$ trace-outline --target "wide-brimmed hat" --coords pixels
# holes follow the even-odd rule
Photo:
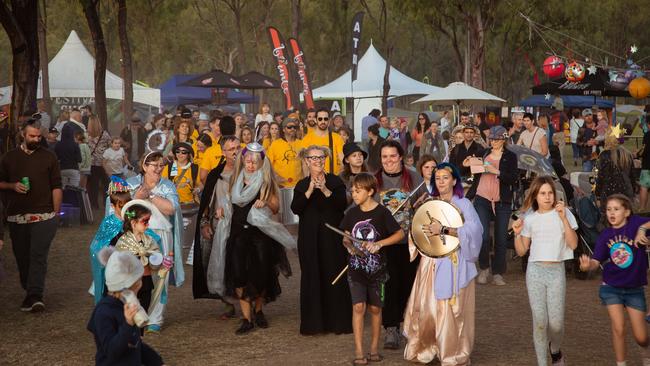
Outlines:
[[[185,142],[179,142],[175,144],[174,144],[172,148],[172,150],[175,154],[177,150],[178,149],[182,147],[189,151],[191,156],[195,155],[194,154],[194,151],[192,147],[189,143]]]
[[[355,143],[353,142],[349,142],[351,143],[346,143],[343,147],[343,149],[344,159],[348,157],[350,155],[355,152],[361,152],[365,161],[367,158],[368,154],[363,150]]]

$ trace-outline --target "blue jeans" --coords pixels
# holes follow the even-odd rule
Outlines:
[[[579,159],[577,158],[581,158],[580,153],[580,149],[576,142],[571,144],[572,146],[573,160],[576,161]]]
[[[583,172],[592,172],[594,167],[594,160],[583,160],[582,164]]]
[[[494,254],[491,263],[492,274],[503,274],[506,270],[507,229],[512,210],[511,204],[499,202],[495,203],[495,209],[493,213],[491,202],[484,198],[477,195],[474,200],[474,206],[483,227],[483,232],[482,245],[479,257],[479,266],[482,270],[490,267],[490,253],[491,249],[490,222],[494,220],[494,241],[495,245]]]

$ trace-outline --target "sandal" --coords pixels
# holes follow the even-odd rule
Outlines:
[[[368,365],[368,359],[367,361],[366,357],[361,357],[359,358],[354,358],[351,363],[353,366],[358,365]]]
[[[366,357],[369,362],[380,362],[384,360],[384,356],[378,353],[374,354],[369,353]]]

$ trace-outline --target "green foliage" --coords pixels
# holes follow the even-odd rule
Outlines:
[[[287,40],[291,35],[291,0],[128,0],[129,34],[133,55],[134,78],[156,86],[174,74],[204,72],[214,67],[239,74],[254,70],[276,77],[265,27],[271,25],[277,27]],[[599,62],[619,65],[623,61],[607,53],[622,56],[629,45],[636,44],[639,48],[637,59],[650,54],[650,49],[644,31],[650,27],[647,0],[603,0],[591,1],[567,0],[500,0],[487,8],[494,19],[485,35],[485,76],[486,90],[515,102],[530,93],[529,89],[533,84],[531,69],[522,56],[525,52],[534,63],[542,79],[541,62],[551,50],[518,13],[523,12],[536,22],[576,38],[572,40],[549,31],[544,36],[555,51],[566,57],[589,57]],[[450,37],[443,32],[457,31],[457,45],[463,58],[467,41],[466,22],[458,10],[459,3],[469,10],[494,2],[487,0],[466,1],[458,0],[387,0],[388,17],[386,42],[393,46],[391,62],[397,69],[418,80],[428,77],[432,84],[443,86],[458,79],[462,71]],[[307,58],[313,86],[317,87],[331,81],[350,67],[350,25],[353,14],[364,9],[360,0],[329,0],[323,1],[301,0],[301,30],[299,37]],[[52,59],[72,30],[76,30],[92,54],[92,42],[79,0],[47,0],[48,51]],[[100,11],[108,53],[108,70],[120,75],[120,53],[117,26],[117,6],[112,0],[101,1]],[[377,24],[366,15],[363,32],[362,51],[372,42],[384,56],[386,45]],[[11,56],[9,42],[4,32],[0,32],[0,47],[6,51],[0,53],[0,85],[9,85]],[[241,6],[240,25],[244,52],[240,49],[236,16],[229,5]],[[366,0],[373,16],[379,17],[380,0]],[[270,92],[263,97],[272,100],[276,106],[280,105],[280,93]],[[604,51],[586,47],[581,41],[596,45]],[[575,50],[568,53],[565,46]]]

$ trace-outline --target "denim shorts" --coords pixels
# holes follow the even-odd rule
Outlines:
[[[639,184],[642,187],[646,188],[650,188],[650,170],[644,170],[641,170]]]
[[[606,285],[601,285],[599,291],[599,296],[603,305],[610,305],[621,304],[627,307],[641,311],[645,313],[647,310],[647,306],[645,296],[645,291],[644,287],[628,288],[623,288]]]

